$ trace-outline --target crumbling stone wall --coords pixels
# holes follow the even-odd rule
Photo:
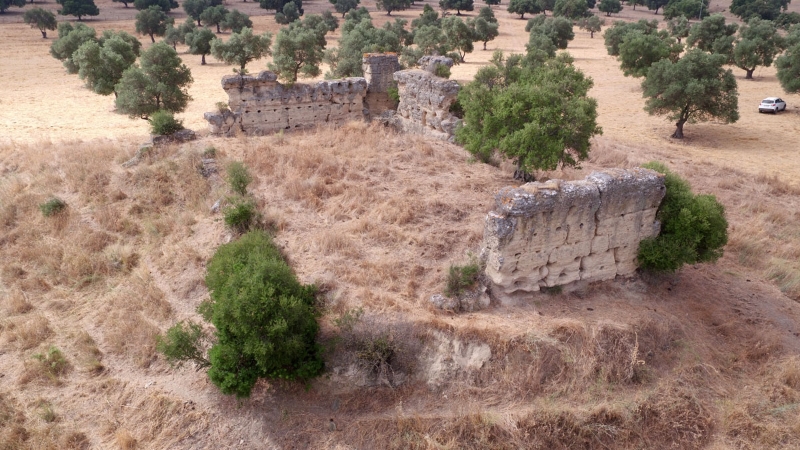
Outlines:
[[[365,78],[367,82],[367,94],[365,98],[365,107],[369,112],[369,116],[376,117],[383,112],[396,108],[395,101],[390,98],[388,94],[389,89],[395,86],[393,74],[401,68],[399,62],[397,54],[393,53],[366,53],[362,59],[362,67]]]
[[[593,173],[581,181],[565,181],[557,180],[529,183],[517,188],[504,188],[495,196],[495,208],[488,215],[485,222],[483,255],[486,259],[486,274],[493,284],[492,292],[502,299],[512,294],[537,291],[541,288],[566,285],[578,281],[588,282],[612,279],[619,275],[631,275],[637,268],[636,257],[640,240],[658,235],[660,225],[656,220],[656,212],[665,194],[663,176],[652,170],[638,168],[629,170],[613,169]]]
[[[367,89],[367,81],[363,78],[350,78],[322,81],[311,84],[297,83],[289,87],[278,83],[276,73],[264,71],[255,76],[243,76],[235,75],[227,76],[222,79],[222,86],[229,97],[229,111],[205,113],[204,118],[209,121],[212,134],[232,135],[240,130],[247,134],[263,134],[285,130],[292,130],[306,128],[325,123],[342,124],[351,120],[363,120],[365,115],[364,106],[364,99]]]
[[[423,70],[406,70],[394,72],[394,79],[397,83],[400,100],[393,122],[396,126],[406,132],[425,135],[440,139],[447,140],[453,136],[456,125],[461,121],[450,112],[450,107],[456,100],[460,87],[456,81],[441,78]]]

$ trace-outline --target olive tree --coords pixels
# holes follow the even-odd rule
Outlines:
[[[676,38],[679,44],[683,40],[681,39],[688,37],[690,29],[690,25],[688,19],[684,16],[680,16],[670,19],[667,23],[667,29],[672,37]]]
[[[548,60],[540,65],[526,66],[522,58],[514,57],[513,68],[504,62],[501,55],[493,59],[494,65],[480,70],[475,80],[464,87],[459,93],[458,100],[464,110],[464,123],[456,132],[456,140],[482,161],[488,161],[496,151],[517,162],[516,178],[528,179],[533,170],[553,170],[561,166],[575,166],[587,158],[592,136],[602,133],[597,123],[597,102],[587,96],[593,81],[572,65],[568,55]]]
[[[164,35],[164,41],[170,45],[175,49],[178,43],[182,44],[186,44],[185,36],[189,33],[193,32],[197,27],[192,18],[188,18],[179,26],[174,28],[174,24],[168,25]]]
[[[229,13],[229,10],[222,5],[217,5],[205,9],[200,15],[200,19],[201,23],[207,27],[214,26],[216,27],[217,33],[221,33],[220,25],[224,21],[226,17]]]
[[[252,21],[247,14],[242,13],[238,10],[234,9],[227,13],[220,25],[223,30],[229,30],[235,33],[239,33],[244,28],[252,28],[253,24]]]
[[[466,24],[470,27],[474,40],[483,43],[483,50],[486,50],[487,42],[495,39],[499,34],[499,25],[496,20],[492,23],[483,17],[479,17],[473,20],[469,20]]]
[[[201,14],[207,9],[211,7],[222,5],[222,0],[183,0],[182,5],[186,14],[197,22],[197,26],[201,26]]]
[[[442,33],[448,48],[457,52],[460,62],[465,62],[465,57],[466,53],[471,53],[474,49],[473,43],[477,40],[469,26],[464,21],[454,16],[450,16],[443,19],[441,23]]]
[[[754,17],[757,17],[766,20],[774,20],[778,19],[782,11],[786,11],[791,0],[732,0],[730,7],[730,12],[745,21],[747,21]]]
[[[604,41],[608,54],[612,56],[619,56],[619,47],[627,33],[636,31],[640,31],[644,34],[648,34],[659,33],[657,20],[648,21],[643,19],[636,22],[631,22],[615,21],[613,25],[604,32]]]
[[[211,53],[211,43],[215,38],[213,31],[205,27],[200,27],[185,35],[185,41],[189,48],[189,53],[196,55],[201,55],[201,66],[206,64],[205,56]]]
[[[23,21],[27,24],[29,24],[31,28],[37,28],[41,33],[43,38],[47,38],[47,30],[56,30],[57,26],[57,21],[55,15],[51,12],[40,7],[36,7],[26,11],[23,17]]]
[[[319,66],[322,61],[325,42],[323,32],[321,43],[318,30],[310,27],[294,24],[280,30],[276,37],[273,48],[273,62],[268,65],[269,69],[277,74],[283,80],[290,83],[295,83],[300,75],[310,78],[318,76],[320,72]]]
[[[651,66],[645,79],[642,83],[643,95],[646,99],[645,110],[652,115],[665,115],[671,120],[675,121],[676,129],[671,137],[679,139],[684,138],[683,127],[686,122],[693,123],[712,120],[728,123],[736,122],[739,118],[737,84],[731,70],[723,67],[728,59],[723,55],[711,54],[698,49],[690,49],[682,58],[674,62],[668,59],[662,59]]]
[[[439,3],[440,6],[443,11],[456,10],[459,17],[461,11],[474,11],[474,4],[473,0],[440,0]]]
[[[605,23],[605,19],[599,17],[595,15],[591,15],[590,17],[579,20],[577,24],[579,28],[584,30],[590,32],[590,38],[593,38],[594,33],[602,31],[602,27]]]
[[[99,15],[99,10],[93,0],[63,0],[59,2],[63,7],[57,11],[61,15],[69,15],[76,16],[80,22],[84,16],[95,16]]]
[[[115,89],[117,93],[116,106],[118,111],[127,115],[132,118],[138,118],[148,119],[150,115],[160,110],[172,112],[180,112],[185,109],[190,99],[187,89],[193,80],[189,68],[184,65],[174,49],[164,42],[160,42],[153,45],[141,54],[139,65],[134,65],[124,71],[121,79]]]
[[[58,38],[51,44],[50,53],[54,58],[62,61],[68,73],[73,74],[77,73],[79,69],[78,65],[73,61],[72,57],[75,51],[84,43],[90,41],[96,41],[96,31],[92,28],[80,23],[74,25],[68,22],[63,22],[58,24]]]
[[[337,12],[342,14],[342,17],[345,17],[346,13],[350,11],[357,8],[360,3],[360,0],[329,0],[334,6],[334,8]]]
[[[565,17],[572,20],[578,20],[589,16],[590,14],[588,4],[586,0],[556,0],[553,11],[553,16]]]
[[[511,13],[520,15],[520,19],[524,19],[524,16],[526,13],[531,14],[537,14],[542,12],[545,10],[540,6],[540,2],[537,0],[510,0],[509,7],[508,5],[507,11]]]
[[[25,7],[26,1],[24,0],[0,0],[0,13],[5,13],[5,12],[9,7],[14,6],[21,8]]]
[[[116,84],[121,80],[123,72],[133,65],[140,53],[141,45],[138,39],[125,32],[114,32],[106,30],[99,40],[89,40],[82,44],[72,55],[73,62],[77,65],[79,78],[85,81],[87,87],[97,94],[104,95],[116,94]]]
[[[783,89],[788,93],[795,93],[800,92],[800,26],[794,26],[788,36],[786,42],[788,47],[784,54],[778,57],[775,62],[777,70],[777,76]]]
[[[764,20],[754,16],[748,23],[739,27],[739,37],[733,49],[733,61],[736,66],[746,71],[746,79],[752,79],[754,70],[759,66],[767,67],[771,65],[776,55],[782,51],[785,45],[783,37],[778,33],[778,29],[772,21]]]
[[[412,0],[376,0],[376,5],[378,9],[387,11],[387,15],[391,15],[391,11],[401,11],[405,10],[409,8],[413,2]]]
[[[738,24],[726,24],[724,16],[720,14],[715,14],[705,18],[700,22],[691,27],[687,41],[687,45],[709,52],[724,55],[731,61],[735,39],[734,35],[738,28]]]
[[[150,7],[137,13],[135,27],[137,33],[151,36],[151,42],[155,43],[155,36],[164,36],[168,26],[174,24],[174,19],[170,17],[158,6],[150,6]]]
[[[233,33],[227,43],[217,38],[212,42],[211,53],[215,58],[228,64],[234,64],[239,66],[239,70],[235,69],[233,70],[243,76],[246,72],[246,65],[250,62],[271,54],[272,35],[268,33],[261,35],[254,34],[252,28],[243,28],[240,33]]]
[[[598,11],[605,12],[607,16],[621,12],[623,8],[621,4],[620,0],[601,0],[598,6]]]
[[[619,48],[619,59],[621,67],[625,76],[644,77],[652,64],[665,58],[676,62],[683,50],[683,45],[677,43],[675,39],[662,32],[651,34],[645,34],[638,30],[626,34]]]

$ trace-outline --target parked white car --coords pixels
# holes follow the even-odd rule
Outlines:
[[[786,109],[786,103],[782,99],[775,97],[768,97],[761,101],[759,108],[759,113],[768,112],[777,113],[778,111],[782,111]]]

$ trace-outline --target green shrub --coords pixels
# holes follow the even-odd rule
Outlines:
[[[481,268],[479,263],[473,259],[469,264],[462,266],[454,265],[450,265],[447,283],[444,294],[449,297],[458,297],[465,291],[477,283]]]
[[[642,166],[665,174],[666,195],[659,208],[657,217],[661,224],[661,233],[657,237],[644,240],[640,243],[638,254],[639,265],[642,269],[660,272],[674,272],[685,264],[692,264],[700,262],[714,262],[722,256],[724,246],[727,242],[727,223],[724,208],[713,195],[696,195],[692,193],[690,185],[686,181],[670,171],[662,163],[652,162]]]
[[[248,231],[255,226],[258,222],[259,215],[255,203],[251,199],[244,197],[233,197],[228,199],[228,204],[223,210],[224,222],[229,228],[238,233],[243,233]]]
[[[268,234],[262,231],[256,231],[245,234],[237,240],[220,247],[208,263],[206,282],[212,298],[203,311],[216,328],[216,342],[208,352],[210,365],[208,376],[226,394],[235,394],[239,397],[247,397],[258,378],[307,380],[319,375],[324,367],[321,355],[321,347],[315,342],[319,327],[316,319],[315,300],[316,288],[312,285],[304,285],[299,282]]]
[[[434,69],[434,74],[439,77],[449,79],[449,78],[451,74],[451,68],[446,65],[441,64],[437,64]]]
[[[224,102],[216,102],[216,107],[219,113],[224,113],[224,112],[229,110],[229,106],[228,103]]]
[[[202,154],[202,158],[206,159],[215,158],[216,158],[216,148],[212,146],[210,146],[205,148]]]
[[[162,110],[159,110],[151,115],[149,118],[151,129],[151,133],[155,135],[170,135],[185,128],[182,121],[177,120],[171,112]]]
[[[40,210],[45,217],[49,217],[58,213],[64,210],[67,205],[65,201],[57,197],[52,197],[45,202],[39,205]]]
[[[163,354],[169,363],[174,368],[180,367],[187,362],[193,362],[198,370],[210,366],[210,362],[204,357],[204,350],[209,339],[201,325],[194,323],[181,321],[172,327],[162,336],[158,336],[156,348],[159,352]]]
[[[227,170],[228,182],[233,192],[243,196],[247,194],[247,187],[253,180],[247,168],[242,162],[234,161],[227,166]]]
[[[68,363],[63,354],[57,347],[51,346],[46,354],[34,354],[33,358],[39,361],[44,372],[48,377],[54,378],[65,373],[68,368]]]
[[[389,98],[395,105],[399,104],[400,101],[399,90],[397,86],[392,86],[387,89],[387,94]]]

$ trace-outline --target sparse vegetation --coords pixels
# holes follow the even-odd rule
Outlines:
[[[247,168],[243,163],[236,161],[229,163],[226,169],[228,179],[228,183],[232,191],[237,194],[243,196],[247,194],[247,187],[253,180],[252,176]]]
[[[59,213],[64,210],[67,206],[65,201],[57,197],[52,197],[38,206],[45,217],[49,217]]]
[[[54,379],[65,373],[69,367],[69,364],[61,351],[57,347],[51,346],[46,353],[38,353],[33,355],[34,359],[39,362],[42,373],[49,378]]]
[[[470,262],[464,265],[455,265],[451,264],[449,268],[447,281],[444,293],[449,297],[458,297],[477,283],[481,271],[481,267],[478,261],[473,258]]]
[[[435,75],[442,78],[449,78],[451,74],[451,71],[449,66],[442,64],[438,64],[435,66],[434,73]],[[398,96],[398,102],[399,100],[399,94]]]
[[[156,347],[159,352],[163,354],[166,359],[173,368],[178,368],[187,362],[193,363],[198,371],[212,365],[205,355],[208,345],[209,337],[200,324],[181,321],[167,330],[166,334],[158,337]]]
[[[242,196],[228,197],[227,204],[223,210],[224,222],[228,227],[237,233],[243,233],[248,231],[255,227],[258,222],[259,216],[256,206],[252,199]]]

